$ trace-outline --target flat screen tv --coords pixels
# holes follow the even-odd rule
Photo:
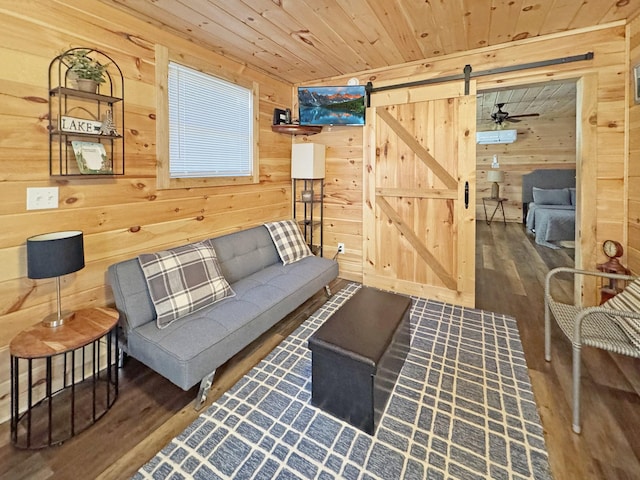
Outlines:
[[[366,98],[365,86],[329,86],[307,87],[298,87],[299,125],[351,125],[362,126],[365,122]]]

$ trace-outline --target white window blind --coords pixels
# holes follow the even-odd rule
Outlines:
[[[169,103],[169,132],[170,178],[251,176],[253,165],[253,103],[251,90],[170,61],[169,66],[168,99]]]

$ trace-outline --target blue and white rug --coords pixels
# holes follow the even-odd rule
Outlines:
[[[411,348],[377,430],[373,437],[311,406],[311,356],[307,346],[308,337],[361,286],[350,284],[334,296],[194,422],[137,472],[134,479],[385,479],[551,479],[545,443],[515,320],[503,315],[413,297],[411,315]]]

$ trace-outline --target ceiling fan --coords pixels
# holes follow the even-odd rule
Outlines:
[[[491,114],[491,117],[494,122],[499,125],[506,121],[513,122],[521,122],[520,118],[525,117],[536,117],[540,115],[539,113],[534,113],[515,115],[511,115],[507,112],[502,110],[505,104],[506,103],[497,103],[496,106],[498,109],[497,111]]]

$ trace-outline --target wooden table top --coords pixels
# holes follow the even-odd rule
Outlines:
[[[21,332],[13,338],[10,344],[10,354],[15,357],[26,358],[36,358],[47,357],[74,350],[89,344],[108,333],[117,323],[119,316],[118,310],[108,308],[89,308],[76,311],[74,318],[57,327],[47,327],[40,323],[33,326]]]

